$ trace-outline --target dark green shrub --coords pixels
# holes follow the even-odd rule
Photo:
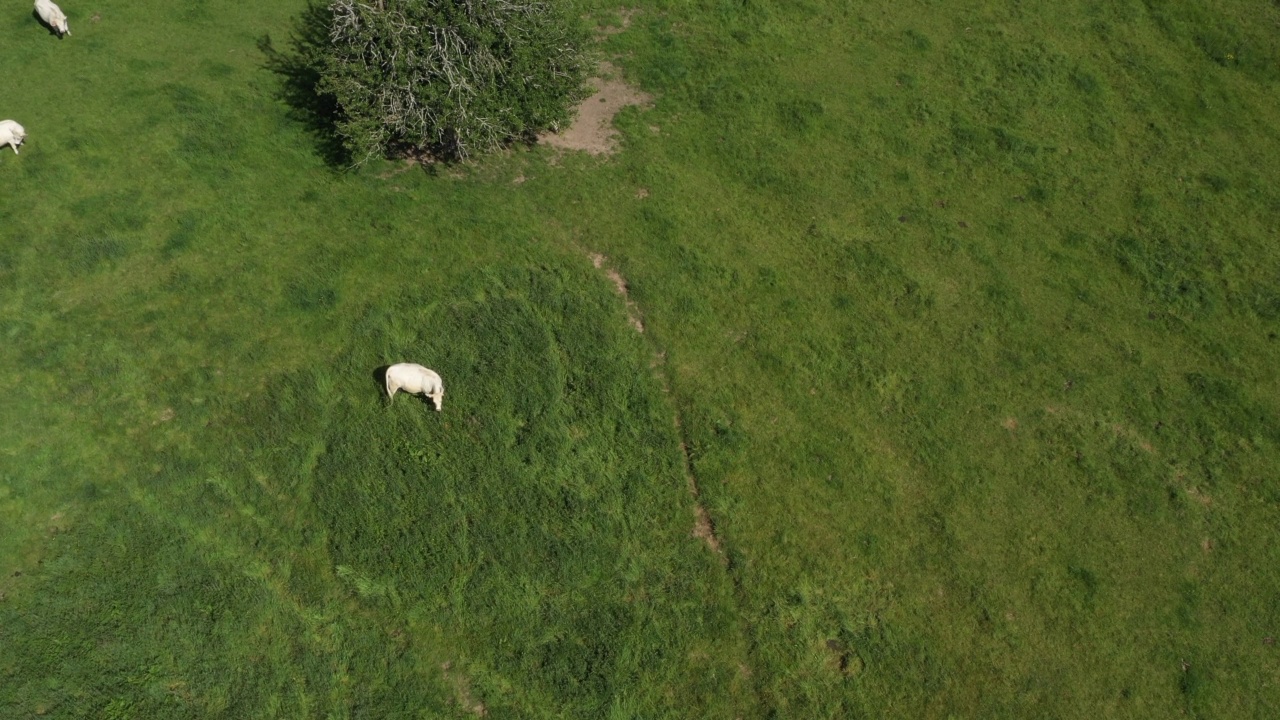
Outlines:
[[[514,140],[531,140],[537,133],[568,122],[573,104],[585,96],[585,80],[589,66],[585,51],[588,34],[563,0],[333,0],[326,6],[313,6],[304,17],[296,55],[315,72],[315,93],[332,101],[334,127],[350,156],[358,163],[376,156],[423,155],[454,159],[492,150]]]

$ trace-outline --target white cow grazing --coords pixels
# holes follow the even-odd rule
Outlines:
[[[55,3],[50,0],[35,0],[34,6],[37,13],[42,20],[61,35],[71,35],[66,15],[63,12]]]
[[[11,146],[16,154],[18,154],[18,146],[24,142],[26,135],[24,128],[14,120],[4,120],[0,122],[0,147],[7,145]]]
[[[421,394],[431,399],[437,411],[441,411],[444,392],[442,379],[436,372],[418,364],[408,363],[399,363],[387,368],[385,377],[386,387],[389,399],[393,399],[396,392],[402,390],[411,394]]]

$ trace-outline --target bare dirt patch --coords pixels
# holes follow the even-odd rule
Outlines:
[[[595,268],[602,270],[613,284],[617,293],[623,298],[627,313],[629,322],[636,331],[642,333],[644,332],[644,325],[639,312],[638,306],[629,298],[628,283],[617,270],[607,265],[608,258],[601,254],[592,252],[588,254]]]
[[[1205,507],[1211,506],[1213,501],[1211,497],[1205,494],[1197,487],[1192,487],[1186,488],[1186,492],[1189,498],[1201,505]]]
[[[443,662],[441,668],[444,678],[452,687],[455,699],[464,710],[478,717],[483,717],[487,715],[487,707],[481,702],[475,700],[471,694],[470,682],[465,676],[452,670],[452,662]]]
[[[406,158],[402,158],[400,166],[392,168],[384,172],[378,174],[379,179],[388,179],[396,176],[413,169],[420,164],[426,164],[426,161],[420,157],[410,157]]]
[[[673,425],[681,438],[679,445],[682,457],[688,490],[694,502],[694,526],[691,535],[702,540],[719,558],[722,564],[727,565],[728,559],[712,518],[701,500],[699,487],[686,441],[681,418],[677,410],[672,419]],[[660,372],[663,393],[671,394],[671,385],[666,372]],[[656,368],[665,366],[665,353],[655,353]]]
[[[574,120],[568,128],[558,133],[544,133],[537,138],[539,143],[565,150],[581,150],[593,155],[608,155],[617,151],[617,133],[613,126],[613,118],[623,108],[630,105],[647,106],[652,100],[651,96],[628,85],[619,78],[616,69],[609,62],[602,62],[600,68],[600,75],[588,81],[594,90],[593,94],[578,106]]]
[[[616,10],[619,20],[619,24],[602,26],[597,29],[597,38],[603,38],[621,33],[630,27],[635,16],[639,13],[639,9],[635,8],[627,8],[623,7]]]
[[[695,501],[694,513],[695,517],[693,536],[703,540],[709,548],[723,558],[724,554],[723,548],[714,526],[712,519],[700,499],[700,492],[693,474],[689,466],[689,455],[685,442],[680,443],[681,450],[685,457],[687,483],[690,493]]]
[[[1154,453],[1154,449],[1153,445],[1132,428],[1117,423],[1112,425],[1112,431],[1117,437],[1127,440],[1148,454]]]

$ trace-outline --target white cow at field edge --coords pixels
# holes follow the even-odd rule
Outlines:
[[[4,120],[0,122],[0,147],[7,145],[11,146],[16,154],[18,154],[18,146],[24,142],[26,135],[24,128],[14,120]]]
[[[37,13],[42,20],[60,35],[71,35],[66,15],[63,12],[55,3],[50,0],[35,0],[34,6]]]
[[[400,390],[413,394],[421,394],[431,399],[437,411],[441,411],[444,392],[442,379],[436,372],[418,364],[408,363],[399,363],[387,368],[385,376],[386,389],[390,400],[394,398],[395,393]]]

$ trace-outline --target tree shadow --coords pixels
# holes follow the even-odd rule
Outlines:
[[[258,40],[258,47],[265,57],[265,68],[281,77],[281,85],[278,96],[290,107],[289,117],[303,124],[315,142],[317,151],[326,163],[335,168],[351,167],[351,154],[344,145],[338,129],[341,111],[335,97],[320,88],[321,76],[319,71],[329,39],[330,14],[326,5],[311,1],[300,16],[291,38],[290,48],[283,52],[275,48],[268,34]]]

